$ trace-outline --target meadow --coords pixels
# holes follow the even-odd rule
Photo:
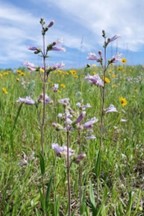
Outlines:
[[[116,64],[110,64],[106,72],[106,76],[104,80],[105,86],[105,94],[103,110],[101,110],[102,87],[88,83],[86,77],[89,73],[92,76],[96,74],[103,76],[103,71],[101,67],[97,65],[87,66],[81,69],[57,69],[51,72],[48,79],[45,83],[45,96],[42,95],[43,83],[40,77],[46,72],[42,69],[30,72],[27,68],[19,68],[16,70],[0,70],[0,185],[0,216],[38,216],[42,215],[63,216],[69,215],[96,216],[144,216],[144,117],[144,86],[143,75],[144,69],[142,65],[134,66],[129,66],[124,62]],[[23,100],[30,95],[29,101]],[[44,112],[44,124],[42,124],[43,118],[43,110]],[[47,103],[43,102],[47,99]]]

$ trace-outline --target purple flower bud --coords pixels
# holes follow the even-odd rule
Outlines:
[[[79,164],[86,156],[86,154],[84,153],[80,153],[74,160],[75,163]]]
[[[54,24],[54,20],[50,21],[50,22],[47,27],[49,28],[53,26]]]
[[[64,129],[63,126],[57,123],[53,122],[52,125],[57,131],[63,130]]]
[[[36,102],[32,99],[31,98],[30,96],[26,96],[25,98],[18,97],[20,98],[15,102],[22,103],[29,105],[34,105],[35,103]]]
[[[79,116],[75,122],[73,123],[76,124],[77,124],[81,122],[84,118],[86,114],[86,112],[84,110]]]

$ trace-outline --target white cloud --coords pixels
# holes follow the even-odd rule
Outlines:
[[[55,7],[59,7],[63,12],[67,14],[78,22],[86,28],[87,30],[100,35],[102,29],[106,30],[110,35],[117,34],[117,33],[121,35],[121,39],[119,42],[119,47],[122,48],[127,48],[122,46],[125,44],[128,44],[129,49],[133,51],[137,51],[144,43],[144,30],[143,25],[144,15],[143,11],[144,5],[144,1],[130,0],[132,1],[120,0],[81,0],[61,0],[57,1],[49,0],[44,2],[55,4]],[[102,39],[97,39],[99,43]]]
[[[14,2],[10,4],[6,3],[0,1],[1,6],[0,11],[0,66],[7,63],[14,62],[21,63],[28,60],[31,61],[38,61],[38,57],[37,57],[27,50],[27,47],[31,45],[41,45],[42,41],[40,32],[39,17],[42,13],[46,20],[49,20],[49,15],[46,11],[51,10],[51,13],[56,21],[56,23],[52,29],[48,33],[48,42],[61,38],[63,38],[64,44],[67,47],[78,51],[76,55],[78,55],[80,50],[82,51],[82,45],[85,55],[87,51],[94,51],[94,47],[97,49],[102,42],[101,33],[102,29],[105,29],[109,36],[113,36],[115,34],[120,34],[121,38],[112,44],[130,51],[137,51],[142,49],[144,45],[144,30],[143,25],[144,15],[143,11],[144,5],[144,1],[130,0],[132,1],[120,0],[58,0],[43,0],[35,2],[34,0],[28,0],[25,2],[29,2],[33,3],[33,8],[35,8],[37,12],[33,12],[32,8],[28,6],[27,9],[23,9],[14,5]],[[67,62],[71,61],[67,55],[61,55],[65,58],[63,61]],[[58,54],[51,54],[58,59]],[[44,8],[46,12],[42,12]]]

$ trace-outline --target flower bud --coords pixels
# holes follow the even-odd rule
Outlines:
[[[50,22],[47,27],[49,28],[53,26],[54,25],[54,21],[53,20],[51,21]]]
[[[86,154],[84,153],[80,153],[74,160],[75,163],[79,164],[86,156]]]

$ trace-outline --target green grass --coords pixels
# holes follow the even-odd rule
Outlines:
[[[20,105],[15,101],[20,97],[24,97],[30,95],[33,99],[37,99],[41,92],[41,83],[38,74],[34,73],[25,72],[25,77],[11,72],[7,74],[3,71],[0,72],[0,108],[0,215],[9,216],[38,216],[43,215],[43,209],[45,209],[45,214],[49,216],[67,215],[67,184],[65,159],[57,157],[51,147],[52,143],[66,144],[66,137],[64,132],[58,132],[51,126],[53,122],[57,122],[57,114],[63,110],[61,105],[57,101],[62,98],[68,97],[70,98],[72,109],[77,110],[76,103],[82,100],[86,103],[90,103],[92,107],[88,109],[86,119],[96,116],[100,120],[100,89],[95,86],[91,86],[84,80],[84,76],[88,73],[100,72],[100,68],[86,69],[77,70],[78,78],[71,75],[69,71],[61,72],[52,72],[50,75],[50,80],[47,85],[47,94],[53,99],[54,103],[46,106],[45,144],[44,149],[45,154],[40,163],[40,127],[38,117],[41,107],[37,110],[35,106]],[[94,133],[97,138],[96,140],[87,141],[81,136],[81,141],[83,150],[86,154],[86,158],[81,162],[82,166],[82,197],[81,215],[86,216],[140,216],[144,215],[144,175],[144,129],[144,91],[143,70],[143,66],[121,66],[121,68],[117,67],[111,67],[107,73],[107,77],[112,81],[106,87],[106,95],[105,108],[112,104],[116,106],[118,113],[108,113],[105,117],[104,145],[100,147],[100,124],[99,122],[94,125]],[[72,212],[75,216],[79,215],[78,190],[78,164],[72,164],[71,169],[71,176]],[[77,131],[71,131],[71,146],[78,154],[77,135]],[[54,83],[65,84],[65,88],[60,87],[59,92],[55,93],[51,90]],[[124,107],[121,106],[119,99],[121,96],[127,98],[128,104]],[[28,163],[22,167],[21,164],[24,153],[28,159]],[[45,186],[46,196],[43,198],[42,189],[42,180]],[[7,89],[8,95],[2,92],[3,87]],[[127,122],[120,122],[122,118],[127,120]],[[31,160],[32,151],[35,157]],[[112,78],[112,74],[115,74],[115,78]]]

